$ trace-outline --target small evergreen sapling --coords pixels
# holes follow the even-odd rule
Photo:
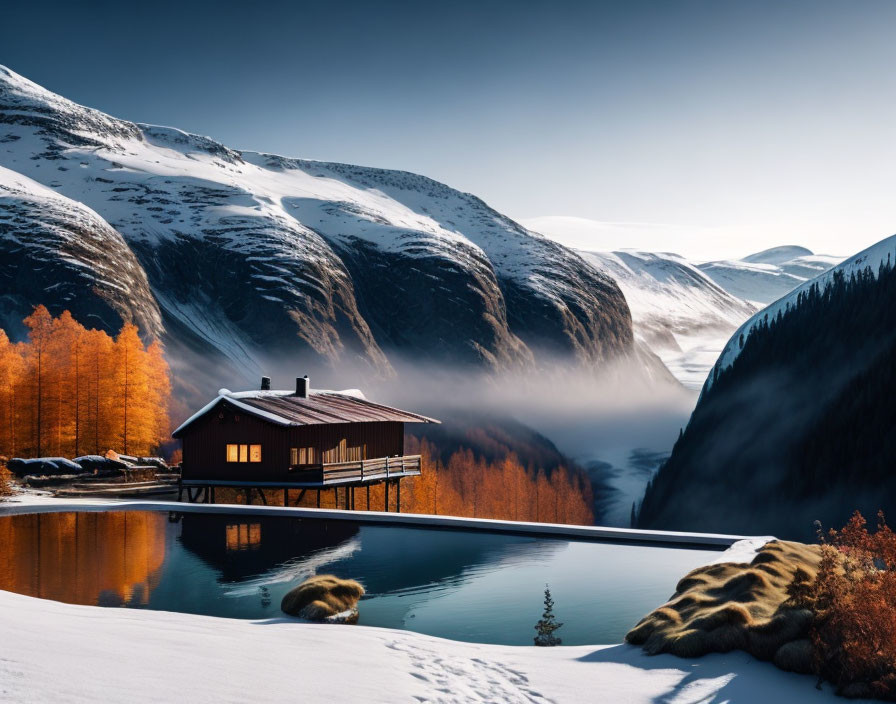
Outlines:
[[[555,636],[554,632],[564,624],[556,622],[553,612],[553,606],[554,604],[549,587],[550,586],[546,585],[544,596],[544,609],[541,620],[539,620],[535,627],[537,634],[534,640],[535,645],[545,647],[561,645],[561,639]]]

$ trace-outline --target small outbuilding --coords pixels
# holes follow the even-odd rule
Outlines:
[[[182,442],[180,497],[186,492],[187,500],[214,502],[216,487],[244,489],[248,498],[255,489],[266,503],[264,489],[282,489],[284,505],[288,505],[290,489],[299,491],[298,502],[308,490],[316,491],[318,507],[321,491],[332,489],[339,506],[339,490],[344,489],[344,507],[354,508],[355,488],[366,487],[376,484],[385,483],[385,510],[389,510],[389,488],[395,488],[396,508],[400,511],[400,483],[403,478],[421,475],[421,456],[404,454],[404,424],[409,423],[439,423],[435,419],[369,401],[358,391],[331,391],[312,389],[306,376],[296,379],[295,390],[271,390],[269,377],[264,377],[258,391],[232,392],[223,388],[216,398],[183,423],[172,435]]]

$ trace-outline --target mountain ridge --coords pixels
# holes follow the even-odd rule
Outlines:
[[[613,360],[627,359],[661,377],[663,365],[635,342],[628,305],[615,282],[570,250],[528,230],[487,206],[481,199],[412,173],[233,150],[213,140],[172,128],[124,121],[78,105],[0,66],[0,164],[93,211],[126,242],[144,270],[160,312],[169,349],[184,349],[223,360],[252,379],[268,358],[300,355],[308,364],[353,366],[389,376],[395,356],[424,354],[446,364],[473,365],[492,370],[534,367],[557,359],[595,372]]]

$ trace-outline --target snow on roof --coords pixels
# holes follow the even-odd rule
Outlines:
[[[259,390],[235,392],[223,388],[218,391],[218,396],[190,417],[172,433],[176,438],[185,428],[209,412],[219,404],[226,402],[252,415],[277,425],[288,426],[357,422],[399,422],[440,423],[436,419],[369,401],[359,389],[351,389],[339,391],[310,389],[307,397],[296,396],[293,390]]]

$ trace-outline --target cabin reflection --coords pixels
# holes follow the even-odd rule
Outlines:
[[[238,517],[212,514],[184,513],[181,517],[180,543],[207,564],[220,572],[222,581],[238,581],[261,574],[287,561],[296,561],[325,549],[340,545],[358,534],[359,528],[356,523],[344,521],[328,522],[285,517],[251,516],[242,520]]]
[[[227,524],[225,528],[225,541],[226,551],[253,549],[260,549],[261,543],[261,523],[236,523],[234,524]]]
[[[42,598],[78,604],[110,606],[145,606],[158,583],[167,551],[167,514],[152,512],[95,512],[91,513],[49,513],[0,517],[0,589]]]

